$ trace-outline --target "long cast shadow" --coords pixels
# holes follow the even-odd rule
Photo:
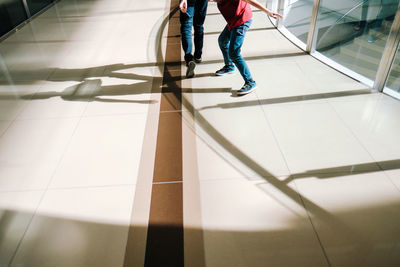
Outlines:
[[[14,253],[4,250],[0,262],[0,267],[13,266],[59,266],[61,261],[63,266],[111,266],[120,260],[118,254],[109,253],[123,247],[128,224],[123,223],[119,224],[99,218],[72,216],[67,216],[62,212],[49,214],[31,211],[27,209],[13,209],[5,207],[0,207],[0,231],[2,235],[0,242],[0,247],[4,249],[10,249],[19,245],[18,253]],[[243,230],[201,229],[188,225],[186,230],[193,235],[199,232],[206,237],[209,246],[216,246],[215,253],[207,254],[212,262],[233,262],[240,257],[252,258],[255,266],[290,266],[303,267],[316,266],[321,263],[321,255],[315,251],[315,246],[306,236],[308,232],[304,227],[309,221],[303,214],[297,214],[286,222],[285,226],[278,229],[270,229],[249,231]],[[348,219],[353,225],[362,224],[364,230],[377,231],[371,227],[375,225],[380,226],[378,230],[385,233],[398,232],[396,221],[388,222],[385,216],[387,212],[399,210],[400,203],[396,201],[385,205],[380,205],[337,212],[337,216]],[[374,252],[381,266],[398,266],[399,261],[395,253],[388,255],[387,250],[395,251],[399,237],[388,234],[373,238],[380,245],[375,248]],[[334,256],[345,259],[344,266],[372,266],[368,262],[369,254],[359,255],[355,258],[346,257],[349,252],[345,249],[337,249]],[[17,237],[25,224],[32,219],[34,227],[28,230],[26,238],[22,244],[18,244]],[[346,240],[334,245],[347,248],[353,247],[360,240]],[[176,228],[175,225],[161,224],[156,227],[161,231]],[[237,247],[249,247],[253,249],[242,250],[238,255],[231,255],[238,251]],[[139,232],[146,232],[147,228],[139,225],[135,230]],[[373,223],[366,225],[362,222],[366,220],[371,221],[373,217]],[[20,228],[16,229],[14,224],[17,220]],[[262,187],[266,194],[271,193]],[[158,266],[165,266],[161,261]],[[326,233],[331,236],[335,233]]]
[[[315,169],[301,173],[295,173],[290,175],[287,179],[283,180],[286,184],[297,179],[307,178],[311,177],[315,177],[321,179],[337,178],[342,176],[346,176],[355,175],[363,173],[370,173],[382,171],[395,170],[400,169],[400,159],[394,159],[392,160],[382,161],[350,165],[342,166],[331,168]]]
[[[252,159],[232,143],[226,137],[210,124],[190,102],[189,100],[181,102],[190,113],[194,121],[211,137],[228,152],[241,162],[247,166],[264,179],[295,202],[300,206],[305,208],[308,212],[325,222],[337,231],[342,233],[346,240],[360,240],[362,244],[359,245],[355,248],[359,253],[366,254],[373,249],[374,244],[370,241],[368,237],[365,237],[360,233],[354,227],[350,227],[321,207],[292,188],[285,182],[280,180]],[[331,266],[329,257],[312,222],[311,217],[309,217],[310,222],[313,226],[317,238],[319,242],[327,263]],[[269,55],[267,56],[263,56],[251,57],[251,59],[262,59],[276,57],[273,55]],[[306,55],[306,52],[301,52],[296,55]],[[291,98],[285,100],[293,101],[293,99]],[[208,61],[207,63],[216,63]],[[318,98],[322,96],[314,96]],[[291,54],[287,56],[294,56]],[[174,98],[170,100],[173,102]]]
[[[339,92],[323,93],[317,94],[301,95],[285,97],[257,100],[246,101],[230,103],[219,104],[210,106],[205,106],[197,110],[204,110],[217,108],[226,109],[235,108],[239,108],[245,106],[266,105],[287,103],[304,101],[313,100],[333,98],[348,96],[363,95],[368,94],[372,94],[371,89],[367,88],[366,89],[346,91]]]

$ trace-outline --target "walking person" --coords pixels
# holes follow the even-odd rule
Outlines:
[[[204,35],[204,23],[206,15],[208,3],[208,0],[181,0],[179,5],[180,11],[180,19],[181,27],[180,27],[182,46],[185,54],[184,58],[187,66],[186,77],[191,78],[195,76],[194,70],[196,66],[196,63],[200,63],[202,60],[202,54]],[[193,48],[192,35],[192,27],[194,30],[194,55],[192,52]]]
[[[252,22],[252,11],[250,5],[251,5],[261,10],[271,17],[275,18],[279,17],[282,18],[282,15],[271,11],[263,6],[256,0],[216,0],[218,8],[228,24],[226,26],[219,36],[218,40],[219,46],[223,55],[225,66],[215,73],[219,76],[235,72],[235,66],[236,66],[244,80],[245,83],[242,88],[237,91],[237,95],[244,95],[249,93],[256,89],[257,85],[253,79],[249,69],[245,61],[241,55],[241,48],[243,44],[245,35]]]

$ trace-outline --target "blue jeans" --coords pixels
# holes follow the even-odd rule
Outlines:
[[[203,45],[204,33],[204,29],[203,25],[205,20],[207,9],[208,4],[208,0],[187,0],[188,7],[186,13],[180,12],[180,21],[181,25],[180,29],[181,33],[182,47],[184,51],[185,55],[185,61],[188,62],[193,60],[192,49],[192,26],[194,29],[194,44],[195,48],[194,57],[200,59],[201,58]]]
[[[227,25],[224,29],[220,35],[219,34],[218,42],[224,58],[225,65],[229,66],[234,64],[238,69],[246,83],[253,82],[252,76],[248,67],[240,52],[244,41],[245,35],[251,24],[252,20],[251,19],[243,24],[229,30]]]

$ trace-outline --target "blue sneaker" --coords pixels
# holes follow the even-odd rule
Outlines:
[[[256,89],[257,87],[257,85],[255,81],[251,82],[249,82],[245,83],[241,89],[236,92],[236,93],[239,97],[239,95],[244,95],[250,93]]]
[[[235,67],[232,65],[225,65],[224,67],[219,70],[218,70],[214,73],[218,76],[222,76],[224,75],[233,73],[235,71]]]
[[[368,41],[369,43],[373,43],[375,41],[372,35],[370,37],[369,35]]]

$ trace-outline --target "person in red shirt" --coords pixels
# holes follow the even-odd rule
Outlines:
[[[269,16],[275,18],[279,17],[282,18],[282,15],[271,11],[263,6],[256,0],[216,0],[218,8],[228,24],[226,26],[219,36],[218,40],[219,46],[223,55],[225,66],[215,73],[219,76],[235,72],[235,66],[237,67],[245,82],[242,88],[237,91],[237,95],[244,95],[253,91],[257,86],[251,75],[250,71],[245,61],[241,55],[241,48],[243,44],[245,35],[251,24],[252,20],[252,13],[250,5],[251,5],[265,12]]]

